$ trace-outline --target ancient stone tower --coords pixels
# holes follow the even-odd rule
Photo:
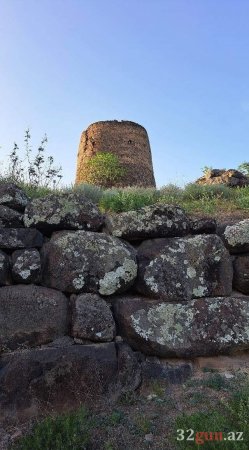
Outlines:
[[[145,128],[138,124],[130,121],[120,121],[114,120],[112,121],[102,121],[92,124],[82,133],[78,151],[77,162],[76,184],[82,183],[86,182],[86,173],[87,169],[86,164],[88,160],[99,152],[110,152],[118,156],[120,162],[125,170],[125,174],[121,180],[114,185],[121,187],[128,186],[134,186],[155,187],[155,183],[149,139]]]

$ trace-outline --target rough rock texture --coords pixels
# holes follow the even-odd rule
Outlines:
[[[81,193],[72,193],[70,194],[63,194],[59,195],[53,194],[46,197],[32,200],[26,208],[24,216],[24,223],[26,227],[34,227],[44,232],[50,232],[58,230],[78,230],[98,231],[103,222],[103,218],[97,206],[95,205]]]
[[[0,184],[0,204],[21,212],[24,211],[25,208],[29,201],[29,200],[25,193],[16,185],[12,183],[6,183],[4,184]]]
[[[190,226],[190,232],[193,234],[209,234],[216,233],[217,224],[215,219],[207,218],[198,218],[200,219],[195,219],[191,221]]]
[[[0,288],[0,350],[16,349],[20,347],[33,346],[46,343],[66,334],[68,330],[67,317],[68,302],[66,297],[60,292],[43,287],[30,285],[31,286],[17,285]]]
[[[197,179],[195,183],[203,185],[222,184],[223,184],[230,187],[241,187],[249,185],[249,178],[239,171],[237,170],[232,169],[226,170],[213,169],[208,171],[207,172],[204,176],[200,177],[202,178]]]
[[[60,232],[54,233],[50,241],[44,245],[42,250],[43,268],[43,284],[70,293],[78,293],[83,292],[98,293],[102,295],[109,295],[127,290],[133,283],[137,275],[136,252],[131,246],[113,237],[98,233],[82,231]]]
[[[125,176],[118,182],[114,182],[107,187],[112,185],[123,186],[136,186],[155,187],[155,183],[150,146],[148,136],[146,130],[140,125],[136,123],[128,121],[120,121],[114,120],[112,121],[102,121],[92,124],[82,133],[78,152],[77,163],[76,184],[84,183],[86,181],[87,167],[87,161],[99,152],[110,152],[116,155],[119,159],[119,161],[125,170]]]
[[[6,206],[2,205],[0,205],[0,228],[17,228],[22,227],[24,226],[23,221],[23,215],[20,213]]]
[[[170,383],[175,384],[180,384],[186,381],[193,373],[193,368],[192,363],[180,360],[167,360],[152,356],[147,356],[142,363],[142,373],[143,379],[162,379],[166,380]]]
[[[207,298],[195,299],[187,303],[163,303],[159,301],[154,301],[139,297],[125,297],[117,299],[114,303],[114,312],[121,335],[133,348],[146,354],[164,357],[174,357],[191,358],[197,356],[208,356],[229,353],[233,351],[249,349],[249,297]]]
[[[221,236],[226,246],[232,254],[240,253],[249,252],[249,218],[239,222],[235,224],[226,226],[224,231]]]
[[[120,393],[124,393],[128,391],[133,391],[137,389],[141,383],[141,377],[142,375],[141,366],[138,361],[138,356],[133,352],[128,344],[124,342],[117,342],[116,346],[118,354],[118,362],[119,376],[118,381],[119,389]]]
[[[15,282],[27,284],[38,283],[41,281],[41,263],[39,251],[36,249],[28,249],[26,250],[16,250],[12,255],[12,277]]]
[[[182,236],[187,234],[189,226],[189,221],[182,209],[176,206],[159,204],[145,207],[135,211],[131,211],[112,215],[107,217],[106,222],[107,230],[114,236],[128,240],[134,240],[152,238]]]
[[[97,342],[105,342],[112,341],[115,335],[115,323],[110,309],[110,305],[97,294],[82,294],[78,296],[73,295],[71,296],[72,310],[72,336],[78,338],[84,339]]]
[[[34,229],[10,228],[0,228],[0,248],[2,249],[11,250],[27,248],[37,248],[42,247],[43,241],[43,236],[38,230]]]
[[[238,256],[234,259],[233,263],[234,271],[233,283],[233,287],[244,294],[249,294],[249,257],[248,255],[244,255],[242,256]]]
[[[194,298],[212,296],[223,296],[230,295],[232,290],[232,265],[229,254],[219,237],[215,235],[198,235],[193,237],[161,239],[157,239],[145,241],[138,247],[138,276],[135,286],[137,291],[142,294],[149,297],[162,299],[166,301],[186,301]]]
[[[8,255],[7,255],[3,252],[0,249],[0,286],[7,285],[11,283],[10,268],[10,261]]]
[[[59,412],[67,408],[75,408],[83,403],[88,407],[103,402],[114,400],[121,394],[122,390],[127,391],[128,380],[133,377],[133,387],[137,388],[142,379],[134,373],[134,365],[132,371],[128,366],[124,367],[124,361],[120,364],[114,343],[93,345],[76,345],[65,348],[52,348],[22,352],[14,358],[8,355],[1,358],[0,363],[0,406],[4,416],[13,418],[13,416],[30,417],[52,409]],[[23,376],[16,376],[20,372]],[[135,387],[134,380],[138,380]],[[140,371],[137,362],[137,371]]]

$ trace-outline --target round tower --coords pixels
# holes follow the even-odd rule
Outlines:
[[[77,159],[76,185],[86,182],[87,161],[100,152],[111,152],[117,156],[120,164],[125,168],[125,175],[120,179],[118,183],[113,183],[113,186],[121,187],[132,186],[155,187],[155,183],[149,139],[145,128],[138,124],[130,121],[121,121],[114,120],[110,121],[102,121],[91,124],[81,135]]]

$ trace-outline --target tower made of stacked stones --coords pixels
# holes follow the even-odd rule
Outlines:
[[[86,182],[87,168],[87,163],[90,158],[101,152],[109,152],[115,154],[118,158],[120,163],[125,170],[125,174],[117,183],[113,183],[113,186],[123,187],[128,186],[132,186],[155,187],[155,182],[150,145],[148,135],[144,127],[134,122],[128,121],[121,121],[114,120],[110,121],[102,121],[91,124],[86,130],[82,132],[78,152],[77,161],[76,184],[78,184]]]

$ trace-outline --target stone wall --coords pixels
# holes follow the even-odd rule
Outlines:
[[[171,382],[181,382],[190,376],[198,358],[240,355],[248,357],[249,335],[249,219],[233,224],[217,227],[215,221],[210,219],[191,220],[179,207],[160,204],[125,213],[104,217],[94,205],[80,194],[51,195],[43,199],[29,200],[19,188],[13,185],[0,185],[0,405],[4,416],[23,415],[35,416],[42,409],[74,406],[82,402],[96,402],[117,397],[123,393],[137,388],[144,378],[156,376],[166,378]]]
[[[80,141],[77,159],[77,163],[76,184],[83,183],[86,181],[86,177],[87,169],[86,164],[89,159],[100,152],[110,152],[118,156],[120,162],[125,170],[125,175],[118,183],[112,184],[118,186],[134,186],[154,187],[155,183],[150,146],[148,136],[146,130],[141,126],[133,122],[127,121],[104,121],[95,123],[91,125],[82,133]]]

